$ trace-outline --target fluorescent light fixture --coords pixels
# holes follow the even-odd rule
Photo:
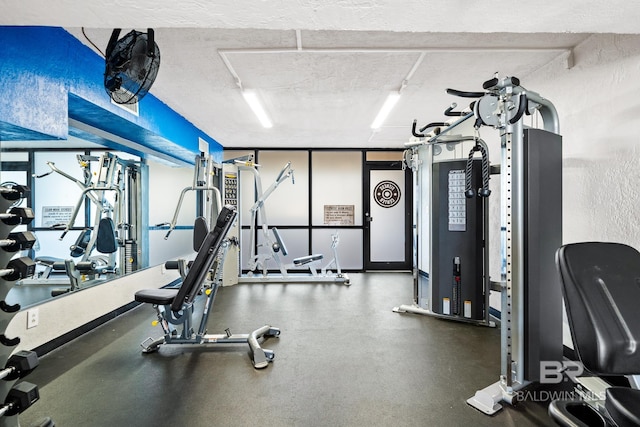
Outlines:
[[[245,100],[248,104],[264,128],[271,128],[273,125],[271,121],[267,115],[263,107],[259,101],[257,96],[255,92],[243,90],[242,94]]]
[[[382,107],[371,125],[371,129],[379,129],[395,105],[398,101],[400,97],[400,92],[393,92],[389,93]]]

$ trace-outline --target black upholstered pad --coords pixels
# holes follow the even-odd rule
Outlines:
[[[616,243],[588,242],[565,245],[557,251],[557,265],[561,275],[566,309],[576,352],[586,368],[595,374],[624,375],[633,375],[640,374],[640,344],[636,340],[640,339],[640,311],[637,306],[640,299],[640,253],[630,246]]]
[[[294,265],[302,265],[315,261],[324,259],[322,254],[314,254],[312,255],[296,258],[293,261]]]
[[[178,292],[178,289],[166,289],[149,289],[141,290],[135,293],[135,301],[144,303],[148,303],[160,305],[168,305],[172,303]]]
[[[619,427],[623,427],[640,426],[640,390],[623,387],[611,387],[606,390],[606,394],[605,407],[611,417]]]

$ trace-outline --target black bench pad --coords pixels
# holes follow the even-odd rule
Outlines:
[[[300,265],[304,265],[311,262],[323,259],[323,254],[314,254],[312,255],[296,258],[293,261],[294,265],[298,266]]]
[[[144,303],[148,303],[160,305],[168,305],[172,303],[175,298],[177,294],[179,289],[175,288],[170,288],[168,289],[165,288],[161,289],[147,289],[141,290],[135,293],[135,301]]]
[[[611,387],[606,390],[606,394],[605,407],[618,426],[623,427],[640,425],[640,390],[622,387]]]

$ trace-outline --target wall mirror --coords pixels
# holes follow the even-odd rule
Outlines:
[[[165,239],[168,222],[172,220],[181,190],[191,184],[193,166],[175,164],[152,157],[143,158],[127,152],[107,150],[104,146],[73,136],[63,141],[3,141],[0,134],[0,182],[4,185],[20,184],[30,186],[30,195],[19,202],[19,206],[30,207],[34,213],[30,224],[17,226],[12,232],[31,231],[37,239],[31,249],[17,252],[13,257],[28,256],[36,261],[36,275],[17,282],[6,299],[13,304],[18,303],[24,308],[86,289],[187,254],[191,251],[192,226],[196,210],[196,201],[193,195],[186,194],[177,217],[176,225],[169,238]]]

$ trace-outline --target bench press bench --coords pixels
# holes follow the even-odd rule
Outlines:
[[[157,339],[149,338],[142,343],[143,353],[156,352],[162,344],[232,344],[245,343],[249,345],[253,365],[257,369],[265,368],[275,358],[273,351],[261,348],[258,340],[263,337],[277,337],[280,333],[279,329],[266,325],[248,334],[231,334],[227,328],[226,334],[206,334],[207,320],[213,304],[217,290],[222,278],[222,268],[229,241],[225,238],[238,215],[232,206],[224,206],[217,219],[215,227],[206,235],[194,260],[179,288],[144,289],[135,293],[136,302],[152,304],[156,310],[159,324],[163,327],[164,336]],[[194,330],[192,325],[195,311],[195,302],[198,294],[206,297],[198,330]],[[213,271],[213,282],[206,281],[209,273]],[[181,326],[180,332],[175,326]]]

